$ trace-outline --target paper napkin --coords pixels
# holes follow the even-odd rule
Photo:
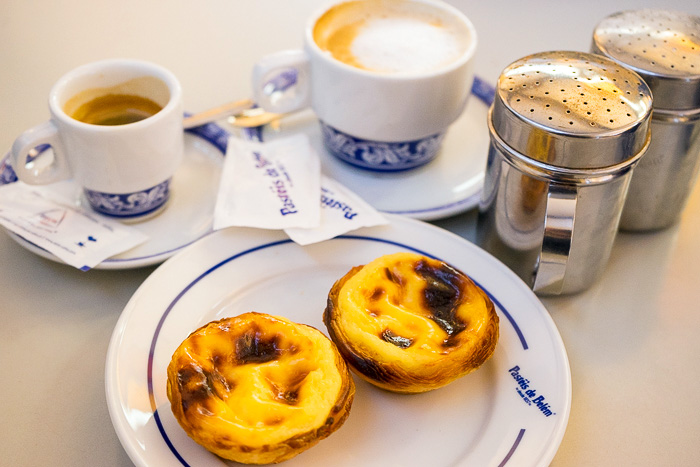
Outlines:
[[[0,223],[4,227],[57,257],[68,264],[82,270],[88,270],[109,257],[130,249],[146,241],[149,237],[136,229],[80,209],[48,186],[29,186],[20,181],[0,186]]]
[[[280,229],[296,227],[309,228],[318,226],[320,222],[320,207],[318,201],[318,195],[320,191],[320,160],[311,146],[307,136],[304,133],[270,142],[249,141],[234,137],[230,138],[218,193],[214,216],[214,230],[232,226],[252,227],[268,229]]]
[[[330,239],[353,230],[365,227],[388,224],[388,220],[376,210],[353,192],[338,182],[328,177],[322,175],[320,200],[321,212],[321,219],[319,225],[313,228],[289,228],[284,230],[295,243],[306,245]]]

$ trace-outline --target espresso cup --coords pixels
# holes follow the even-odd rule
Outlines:
[[[252,81],[253,93],[258,105],[267,111],[285,113],[311,107],[320,121],[324,142],[331,153],[352,165],[376,171],[396,171],[414,168],[429,162],[437,155],[444,133],[464,110],[473,82],[473,59],[477,43],[476,31],[467,17],[450,5],[434,0],[386,0],[380,1],[356,0],[335,4],[314,14],[306,24],[303,50],[282,51],[263,57],[254,67]]]
[[[90,63],[72,70],[57,81],[49,93],[50,120],[25,131],[15,141],[11,151],[12,165],[20,181],[35,185],[47,184],[70,178],[82,187],[86,198],[92,208],[99,213],[118,218],[137,220],[160,211],[169,199],[171,178],[182,161],[184,146],[182,94],[180,83],[171,72],[155,64],[136,60],[113,59]],[[48,144],[54,151],[41,151]]]

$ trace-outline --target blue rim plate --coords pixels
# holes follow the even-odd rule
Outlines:
[[[229,133],[215,124],[210,124],[186,132],[184,160],[183,164],[173,178],[171,185],[172,194],[165,210],[153,217],[131,225],[149,235],[149,241],[132,249],[103,261],[94,269],[127,269],[147,266],[160,263],[193,242],[212,231],[213,214],[221,168],[223,164]],[[52,254],[12,232],[7,231],[10,236],[22,246],[40,256],[58,262],[62,262]],[[57,183],[57,189],[72,196],[81,205],[90,209],[75,184],[71,180]],[[16,182],[17,178],[7,156],[0,161],[0,185]],[[46,146],[39,150],[49,150]]]
[[[571,376],[566,352],[556,326],[541,302],[520,279],[492,256],[460,237],[432,225],[400,216],[389,215],[390,225],[367,228],[328,241],[304,247],[292,243],[282,232],[235,228],[216,231],[188,247],[156,269],[130,299],[117,322],[109,346],[105,370],[106,393],[111,420],[125,450],[137,466],[214,466],[231,465],[194,443],[174,420],[166,394],[166,368],[175,349],[189,333],[207,322],[253,310],[278,315],[325,330],[321,317],[331,285],[351,268],[386,253],[409,250],[445,260],[468,274],[492,297],[500,317],[500,339],[493,357],[479,370],[443,388],[423,394],[408,396],[384,392],[355,377],[358,391],[348,420],[336,433],[309,450],[284,463],[289,466],[378,466],[393,465],[412,466],[483,465],[546,466],[554,458],[568,422],[571,402]]]

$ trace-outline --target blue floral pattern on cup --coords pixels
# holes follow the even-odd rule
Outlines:
[[[0,162],[0,186],[18,181],[18,178],[10,160],[10,154],[8,153]],[[45,151],[51,147],[47,144],[43,144],[36,147],[27,157],[27,162],[31,162]]]
[[[87,189],[84,190],[85,195],[92,208],[99,213],[113,217],[128,218],[145,215],[153,212],[160,208],[169,199],[169,189],[170,179],[151,188],[138,192],[123,194],[114,194],[104,193]]]
[[[14,170],[10,162],[9,157],[7,157],[0,162],[0,185],[3,185],[16,182],[18,179]]]
[[[324,144],[333,155],[354,166],[375,171],[388,172],[401,171],[415,168],[430,162],[438,153],[444,133],[437,134],[413,141],[391,142],[385,142],[366,140],[354,137],[340,131],[320,121]]]

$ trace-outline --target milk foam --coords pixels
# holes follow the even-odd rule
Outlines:
[[[327,52],[335,59],[351,66],[380,73],[412,74],[437,70],[456,61],[469,49],[472,39],[470,31],[459,19],[430,3],[399,0],[366,0],[340,3],[333,6],[318,19],[313,30],[313,39],[320,49]]]
[[[429,71],[440,68],[458,59],[464,49],[463,39],[451,28],[429,23],[419,19],[395,17],[397,18],[376,18],[368,20],[359,30],[351,45],[351,51],[357,62],[364,68],[374,71],[396,73]]]

